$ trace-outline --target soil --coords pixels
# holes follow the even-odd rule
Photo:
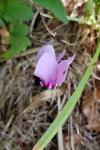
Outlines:
[[[96,45],[96,40],[97,36],[95,30],[91,29],[91,27],[73,22],[69,22],[68,25],[64,25],[64,24],[55,19],[44,19],[45,25],[43,21],[39,15],[36,24],[32,27],[31,36],[32,44],[30,48],[28,48],[26,52],[21,54],[10,60],[6,61],[2,61],[0,64],[0,150],[31,150],[38,140],[48,128],[55,118],[58,113],[58,99],[57,92],[59,92],[61,102],[64,101],[64,105],[66,103],[76,88],[92,58],[95,51]],[[91,76],[80,99],[79,100],[77,105],[73,111],[68,119],[62,127],[63,131],[64,146],[66,150],[72,149],[73,150],[100,150],[100,122],[95,121],[95,123],[91,122],[91,118],[93,118],[93,113],[91,117],[90,115],[91,107],[95,108],[96,114],[98,110],[98,115],[95,115],[94,120],[100,120],[100,97],[98,96],[99,101],[93,102],[94,93],[94,89],[97,89],[99,94],[99,86],[95,82],[100,82],[93,74]],[[69,68],[68,74],[66,80],[63,85],[56,89],[50,90],[44,88],[40,86],[39,81],[33,75],[34,70],[36,65],[36,57],[38,49],[46,43],[49,43],[53,45],[57,54],[65,49],[66,53],[65,58],[67,58],[75,53],[75,59]],[[46,150],[58,150],[58,139],[56,135],[51,142],[46,148]],[[91,92],[90,96],[86,94]],[[91,126],[93,123],[93,129]]]

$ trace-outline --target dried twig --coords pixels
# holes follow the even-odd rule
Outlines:
[[[69,136],[70,136],[69,140],[71,141],[69,141],[71,149],[74,150],[75,150],[74,143],[73,130],[72,119],[72,115],[70,115],[69,120],[69,128],[70,132],[69,130],[70,134]],[[70,86],[69,76],[68,78],[68,83],[67,81],[68,89],[68,100],[70,98],[71,94],[71,84]]]
[[[62,127],[61,126],[58,132],[58,150],[64,150],[64,146],[63,139]],[[60,113],[61,109],[61,101],[59,93],[57,93],[58,97],[58,102],[57,100],[58,104],[58,115]]]

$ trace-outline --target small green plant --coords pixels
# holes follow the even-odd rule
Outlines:
[[[98,0],[88,0],[86,4],[86,18],[85,18],[88,24],[94,26],[94,28],[98,30],[99,29],[100,31],[100,1]]]
[[[61,21],[66,24],[68,23],[68,21],[67,14],[61,1],[62,0],[32,0],[34,3],[50,11]]]
[[[30,40],[27,36],[29,29],[29,28],[26,24],[26,22],[30,20],[32,18],[33,14],[32,10],[25,0],[0,0],[0,28],[7,27],[9,34],[9,47],[6,52],[2,54],[2,58],[3,57],[7,59],[10,58],[23,51],[31,44]]]

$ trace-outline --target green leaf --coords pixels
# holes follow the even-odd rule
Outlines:
[[[10,47],[7,52],[6,52],[1,56],[4,57],[6,59],[12,58],[13,57],[17,54],[19,54],[23,51],[25,51],[28,46],[30,46],[31,43],[29,38],[27,37],[28,29],[27,25],[23,24],[24,23],[20,23],[16,22],[18,23],[11,24],[9,28],[10,30],[10,38],[9,42],[11,46]]]
[[[0,17],[2,13],[4,8],[3,7],[3,1],[0,1]]]
[[[100,4],[100,0],[94,0],[96,4]]]
[[[5,25],[2,19],[0,19],[0,27],[4,26]]]
[[[24,0],[2,0],[0,3],[1,13],[3,14],[1,14],[3,19],[4,19],[8,22],[16,21],[17,20],[26,21],[32,18],[33,14],[32,9],[26,4]]]
[[[11,34],[18,36],[20,36],[27,35],[29,30],[27,25],[22,23],[17,22],[13,22],[15,23],[10,24],[9,29]]]
[[[33,0],[33,2],[39,5],[52,12],[57,18],[65,23],[65,24],[69,22],[68,21],[66,13],[62,3],[60,0]]]
[[[28,37],[23,37],[23,41],[22,39],[16,39],[15,37],[15,40],[13,36],[13,39],[14,43],[12,44],[10,49],[5,53],[4,52],[3,56],[6,60],[11,58],[19,54],[23,51],[25,51],[28,46],[30,46],[31,42]]]
[[[100,41],[99,44],[97,48],[96,52],[92,60],[92,61],[88,67],[83,77],[78,86],[73,94],[70,98],[68,102],[65,105],[62,111],[61,111],[53,122],[48,129],[40,139],[37,143],[32,150],[43,150],[52,139],[55,135],[59,129],[64,123],[71,113],[75,107],[75,106],[79,99],[85,87],[86,83],[87,83],[90,76],[92,72],[94,64],[95,63],[97,62],[98,58],[100,55]]]
[[[93,10],[94,12],[93,7],[94,1],[92,0],[88,0],[86,4],[86,10],[87,16],[92,16],[93,14]]]
[[[99,18],[100,18],[100,0],[94,0],[95,2],[95,8],[96,14],[98,17]],[[99,20],[100,20],[100,19],[99,19]]]
[[[4,7],[5,3],[3,3],[7,0],[0,0],[0,20],[1,18],[4,19],[3,17],[4,13]]]

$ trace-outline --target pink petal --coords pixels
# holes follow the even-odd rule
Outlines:
[[[52,54],[48,53],[44,53],[41,57],[37,63],[34,73],[34,75],[38,77],[42,80],[45,85],[47,85],[52,86],[48,84],[51,84],[53,85],[55,82],[57,77],[58,69],[58,65],[56,59]]]
[[[68,70],[69,65],[71,64],[74,59],[75,56],[71,56],[73,57],[70,57],[66,60],[61,61],[58,65],[58,74],[56,84],[58,84],[58,85],[63,83],[66,77]]]
[[[67,60],[69,65],[72,63],[75,58],[75,53],[74,55],[68,58]]]
[[[52,45],[48,44],[49,45],[45,45],[39,49],[37,56],[37,62],[39,60],[41,56],[45,53],[49,53],[55,57],[55,53],[54,49]]]
[[[64,51],[60,53],[57,57],[57,62],[60,62],[61,60],[64,56],[66,52],[66,50],[64,50]]]

